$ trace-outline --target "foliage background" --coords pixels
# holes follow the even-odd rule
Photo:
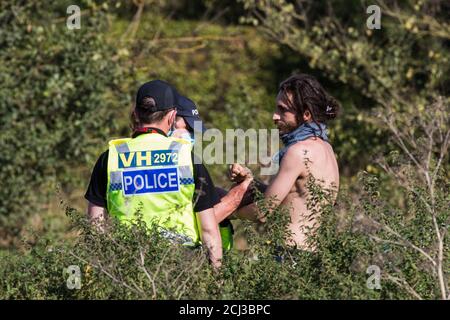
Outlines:
[[[58,0],[53,2],[7,0],[0,3],[0,155],[2,187],[0,191],[1,298],[249,298],[297,299],[302,298],[448,298],[448,278],[450,261],[447,232],[449,223],[449,165],[445,135],[448,131],[449,43],[449,4],[445,1],[375,1],[382,9],[382,30],[369,30],[366,26],[368,2],[355,0],[341,1],[189,1],[155,0],[76,1],[82,11],[80,31],[66,29],[67,8],[73,1]],[[271,259],[283,246],[283,222],[275,215],[263,234],[255,225],[237,223],[237,249],[227,255],[224,270],[219,278],[211,272],[200,255],[168,249],[164,241],[156,239],[154,247],[144,246],[149,258],[142,264],[140,258],[145,236],[137,227],[134,241],[117,225],[117,238],[79,240],[81,234],[90,234],[77,213],[64,214],[66,205],[83,212],[87,209],[83,196],[93,164],[110,138],[129,135],[128,116],[135,91],[140,83],[155,78],[166,79],[197,103],[201,115],[209,128],[274,128],[271,120],[278,83],[296,71],[313,74],[342,104],[343,113],[330,127],[331,140],[339,162],[342,186],[338,208],[327,208],[318,241],[321,249],[315,258],[292,252],[291,258],[300,268]],[[86,281],[80,291],[66,290],[63,268],[80,262]],[[183,284],[166,273],[158,278],[158,267],[166,254],[174,273],[185,272],[194,264],[200,271]],[[381,265],[384,276],[382,290],[368,290],[366,269],[369,264]],[[224,166],[211,166],[210,170],[216,185],[229,187]],[[124,267],[123,274],[108,273],[112,265],[97,267],[94,258]],[[371,217],[401,234],[401,239],[366,221]],[[421,168],[436,174],[431,189]],[[118,241],[129,250],[110,251],[113,241]],[[402,140],[418,161],[418,167],[401,145]],[[140,265],[135,273],[127,272],[126,265]],[[151,282],[142,265],[156,275]],[[424,250],[435,264],[409,244]],[[439,283],[439,260],[444,281]],[[96,244],[94,251],[85,244]]]

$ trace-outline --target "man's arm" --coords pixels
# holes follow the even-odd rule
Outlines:
[[[280,164],[280,167],[278,173],[268,187],[264,195],[266,199],[272,199],[273,206],[279,206],[281,202],[285,199],[298,177],[305,173],[305,166],[302,151],[303,149],[300,142],[288,149]]]
[[[97,228],[98,231],[103,232],[104,232],[105,228],[105,224],[106,220],[107,212],[106,208],[96,205],[88,201],[88,209],[87,214],[89,221],[93,226]]]
[[[218,224],[216,220],[213,208],[211,208],[197,213],[197,217],[200,224],[201,233],[202,237],[202,242],[207,248],[210,260],[213,266],[216,268],[220,267],[221,263],[222,255],[222,243],[220,234]]]
[[[304,149],[299,143],[289,148],[282,160],[277,174],[268,187],[264,194],[264,199],[270,199],[273,208],[278,207],[288,194],[298,177],[306,172],[303,153]],[[254,203],[239,209],[235,215],[238,218],[264,222],[265,218],[258,211],[258,206]]]

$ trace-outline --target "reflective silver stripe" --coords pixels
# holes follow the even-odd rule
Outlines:
[[[114,171],[110,172],[110,184],[122,183],[122,173],[119,171]]]
[[[193,172],[191,170],[190,166],[179,166],[179,178],[188,178],[192,179],[193,177]]]
[[[129,147],[127,143],[123,143],[119,145],[116,145],[116,149],[118,153],[130,152]]]
[[[179,151],[183,145],[181,143],[174,141],[173,140],[169,146],[169,150],[175,151]]]
[[[195,244],[192,239],[186,235],[185,235],[170,231],[162,227],[159,227],[160,233],[162,236],[172,242],[181,244],[187,246],[195,246]]]

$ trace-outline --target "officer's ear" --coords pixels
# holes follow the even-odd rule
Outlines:
[[[176,116],[177,112],[176,108],[175,108],[169,112],[169,122],[170,124],[174,124],[176,120]]]

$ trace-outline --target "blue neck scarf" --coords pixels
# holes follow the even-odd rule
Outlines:
[[[284,148],[280,150],[278,154],[274,156],[278,156],[278,160],[281,162],[282,157],[284,156],[290,146],[299,141],[303,141],[311,137],[317,137],[327,142],[329,142],[327,135],[327,129],[325,124],[312,122],[310,123],[304,123],[294,130],[288,133],[281,135],[281,139],[284,145]]]

